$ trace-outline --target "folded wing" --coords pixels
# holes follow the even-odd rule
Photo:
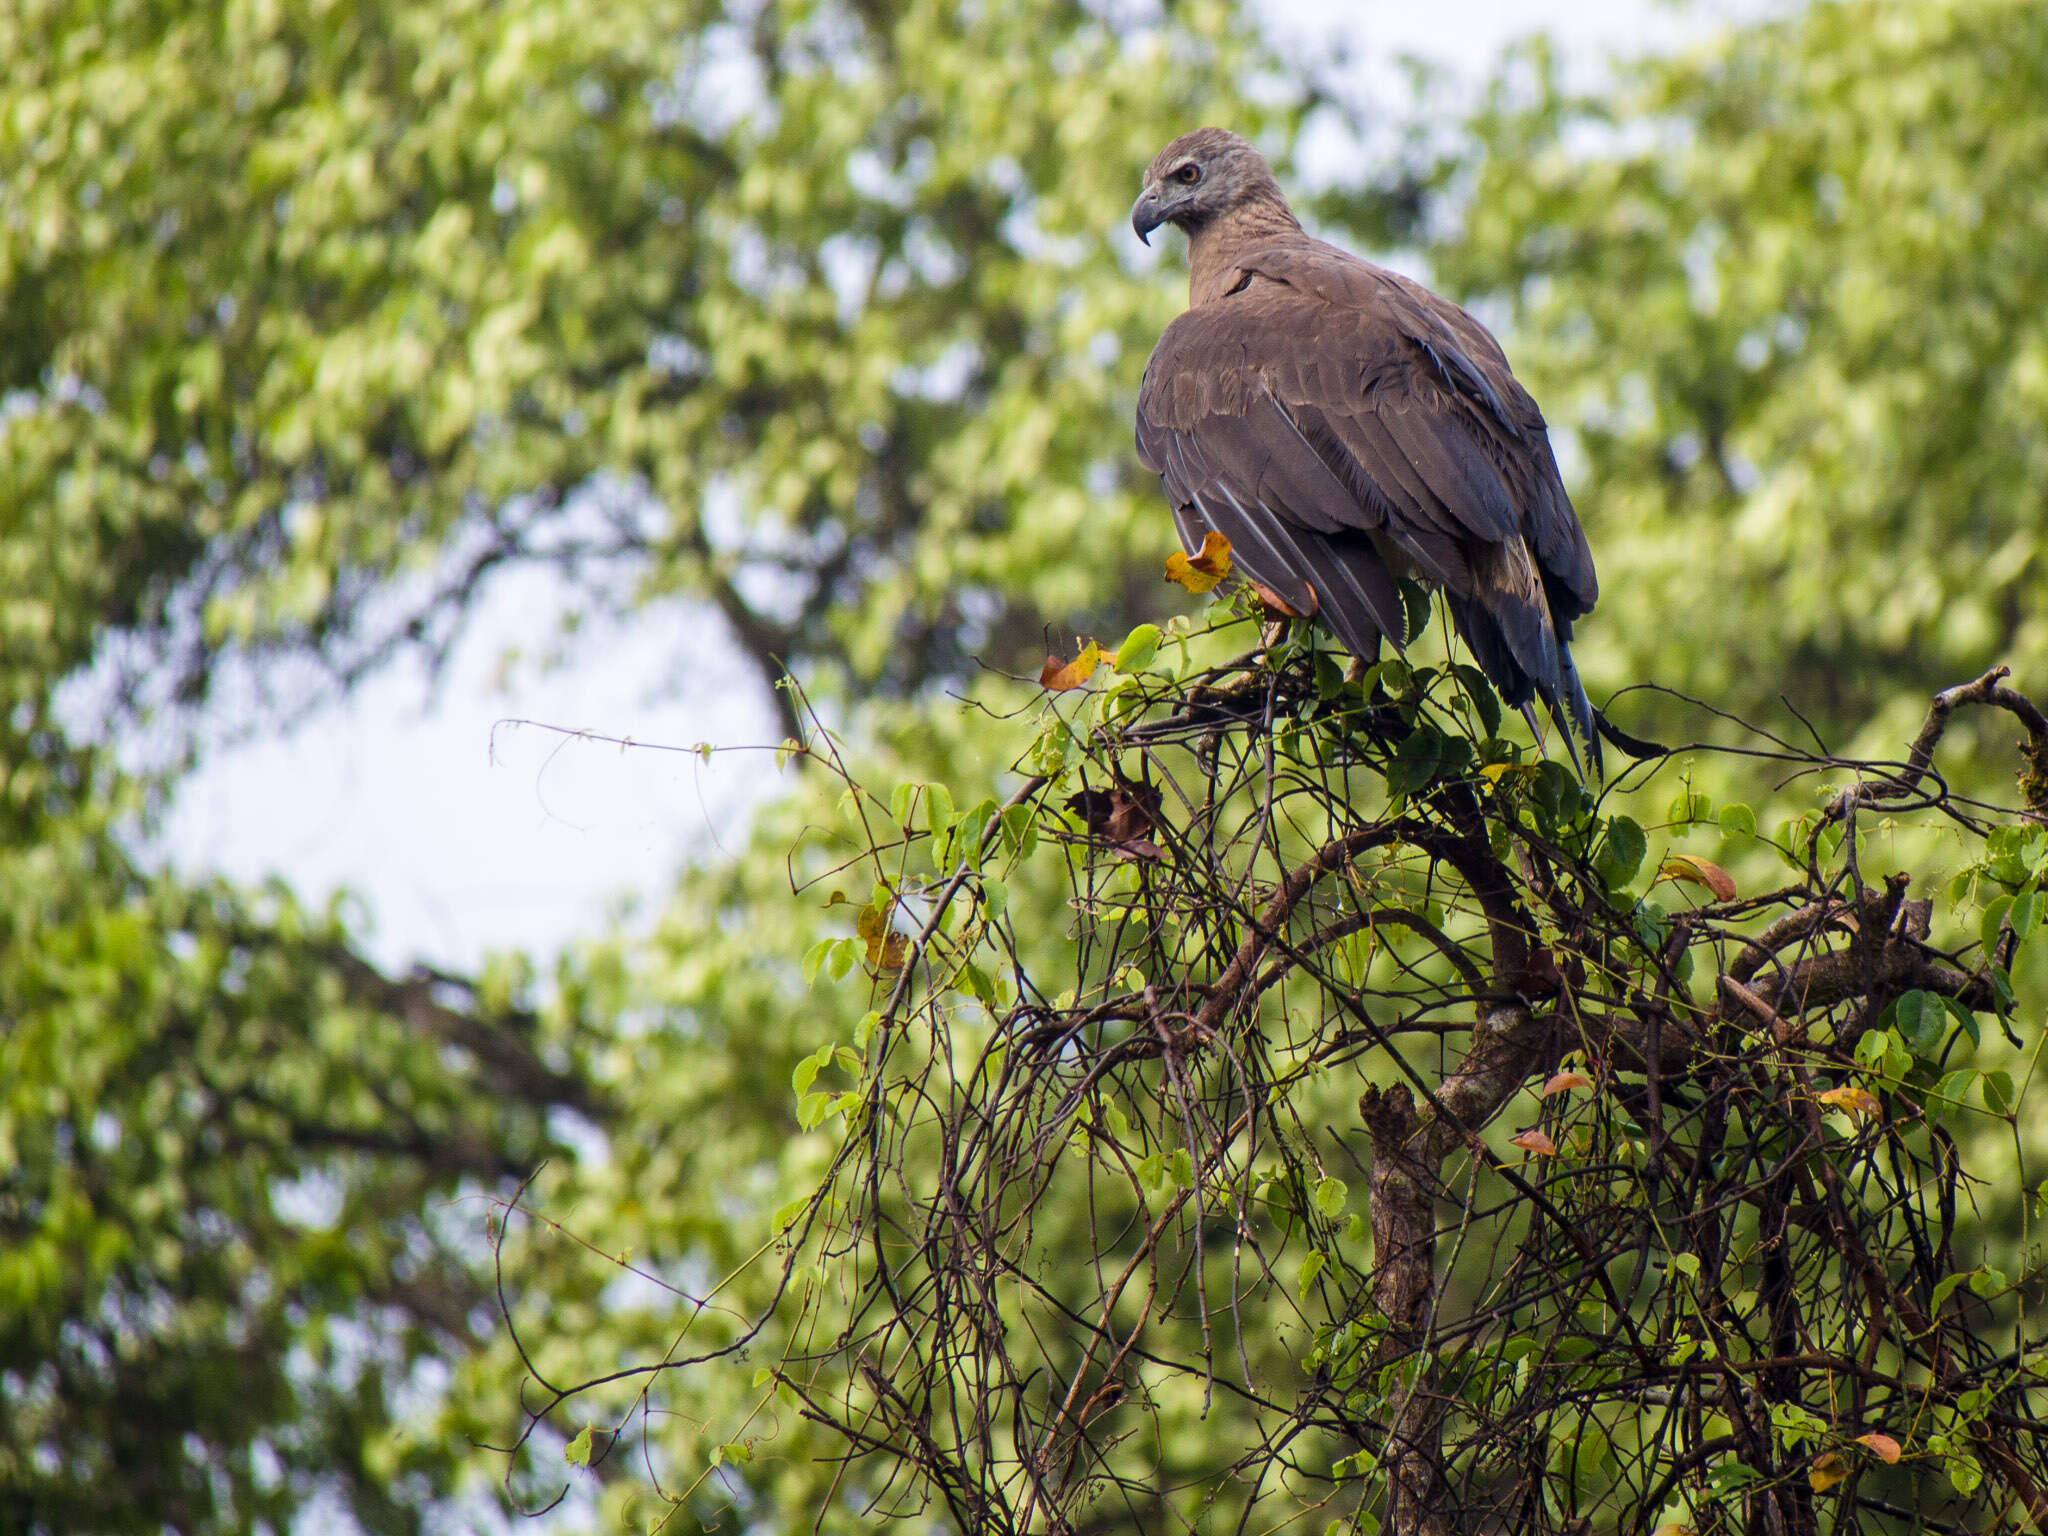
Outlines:
[[[1523,707],[1535,696],[1599,758],[1592,714],[1568,652],[1573,621],[1590,610],[1598,593],[1590,553],[1559,477],[1544,422],[1491,337],[1464,311],[1393,275],[1319,242],[1303,240],[1292,248],[1252,254],[1236,292],[1186,312],[1165,331],[1148,364],[1136,418],[1138,455],[1162,480],[1181,536],[1192,552],[1210,527],[1224,534],[1245,571],[1303,611],[1315,609],[1355,655],[1372,656],[1383,634],[1399,645],[1405,635],[1395,576],[1415,575],[1439,587],[1476,660],[1508,702]]]

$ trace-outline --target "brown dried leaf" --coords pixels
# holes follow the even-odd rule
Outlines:
[[[1541,1091],[1542,1096],[1546,1097],[1575,1088],[1584,1088],[1592,1086],[1590,1078],[1575,1070],[1567,1070],[1555,1074],[1546,1081]]]
[[[1901,1458],[1901,1447],[1893,1437],[1881,1432],[1872,1432],[1856,1437],[1855,1443],[1864,1446],[1886,1464],[1896,1464]]]
[[[1192,558],[1178,551],[1170,555],[1165,564],[1165,579],[1180,585],[1190,593],[1199,594],[1209,592],[1230,574],[1232,567],[1230,556],[1230,540],[1213,529],[1205,533],[1201,550]]]
[[[1164,852],[1150,836],[1158,827],[1162,798],[1159,788],[1119,776],[1105,789],[1087,788],[1068,799],[1066,805],[1091,834],[1121,856],[1141,860],[1162,860]]]
[[[1092,674],[1107,659],[1107,654],[1095,642],[1089,641],[1073,661],[1064,663],[1054,656],[1048,656],[1041,673],[1041,686],[1050,691],[1068,691],[1082,686]]]
[[[1545,946],[1538,946],[1530,954],[1517,987],[1524,997],[1532,999],[1556,994],[1562,989],[1565,979],[1551,950]]]
[[[1718,901],[1729,901],[1737,897],[1737,887],[1729,875],[1719,866],[1701,857],[1689,853],[1675,852],[1667,856],[1660,868],[1660,876],[1677,881],[1688,881],[1708,888]]]
[[[862,907],[857,918],[857,934],[864,941],[868,964],[880,970],[901,970],[909,949],[909,941],[905,936],[892,930],[890,920],[893,909],[893,904],[880,910],[873,905]]]
[[[1532,1128],[1522,1132],[1511,1138],[1511,1144],[1538,1155],[1547,1156],[1556,1155],[1557,1148],[1552,1139],[1540,1129]]]
[[[1809,1483],[1814,1492],[1823,1492],[1840,1482],[1848,1475],[1849,1468],[1847,1462],[1840,1454],[1830,1451],[1816,1457],[1809,1469]]]
[[[1262,583],[1252,581],[1250,585],[1263,610],[1265,620],[1312,618],[1319,608],[1319,600],[1313,586],[1305,583],[1308,592],[1309,604],[1306,611],[1296,608],[1276,591]]]

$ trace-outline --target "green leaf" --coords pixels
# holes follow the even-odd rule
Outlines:
[[[854,938],[842,937],[831,941],[826,968],[832,980],[843,980],[851,972],[859,953],[859,946]]]
[[[1952,1120],[1966,1107],[1969,1090],[1982,1076],[1977,1070],[1965,1068],[1947,1072],[1928,1096],[1926,1104],[1927,1113],[1939,1119]],[[1988,1090],[1983,1090],[1988,1098]]]
[[[1969,1498],[1977,1491],[1983,1480],[1982,1466],[1974,1456],[1966,1453],[1952,1452],[1945,1461],[1950,1482],[1960,1497]]]
[[[1325,1255],[1321,1250],[1310,1250],[1304,1257],[1298,1282],[1298,1294],[1305,1300],[1328,1262]]]
[[[948,788],[944,784],[930,783],[924,787],[927,830],[935,837],[950,832],[956,819],[952,797]]]
[[[785,1231],[810,1209],[812,1202],[812,1195],[803,1195],[788,1201],[777,1207],[771,1219],[776,1232]]]
[[[1737,836],[1754,836],[1758,827],[1754,811],[1748,805],[1737,802],[1723,805],[1718,812],[1718,823],[1725,834]]]
[[[1611,889],[1619,890],[1635,877],[1647,850],[1647,841],[1641,826],[1632,818],[1625,815],[1616,815],[1609,820],[1599,849],[1594,858],[1595,869]]]
[[[1145,622],[1132,629],[1119,647],[1113,660],[1113,667],[1116,672],[1126,674],[1139,672],[1149,665],[1156,655],[1161,639],[1161,631],[1157,625]]]
[[[2043,908],[2048,905],[2048,897],[2037,891],[2015,898],[2008,913],[2008,921],[2019,944],[2024,944],[2039,927]]]
[[[1348,1195],[1347,1187],[1343,1181],[1333,1177],[1324,1177],[1317,1185],[1314,1192],[1314,1207],[1324,1218],[1334,1220],[1344,1209]]]
[[[1399,589],[1404,608],[1407,632],[1403,642],[1412,641],[1419,637],[1428,624],[1430,613],[1430,599],[1428,591],[1417,581],[1402,577],[1399,581]]]
[[[1895,1025],[1907,1049],[1920,1059],[1930,1059],[1936,1055],[1946,1034],[1949,1018],[1947,1007],[1938,995],[1917,989],[1902,994],[1895,1002],[1891,1011]]]
[[[2010,1074],[2002,1069],[1994,1069],[1983,1074],[1981,1086],[1982,1095],[1987,1108],[1994,1114],[2002,1117],[2011,1115],[2016,1101],[2014,1084]]]
[[[1484,674],[1472,666],[1459,664],[1454,670],[1476,714],[1483,735],[1488,738],[1498,736],[1502,718],[1501,705],[1497,694]]]
[[[1682,825],[1712,820],[1714,816],[1713,802],[1710,796],[1684,788],[1675,796],[1667,809],[1667,822]]]
[[[580,1468],[588,1468],[593,1454],[593,1427],[586,1424],[564,1447],[564,1458],[569,1465]]]
[[[1428,785],[1437,777],[1442,764],[1446,739],[1442,733],[1426,725],[1417,725],[1400,744],[1387,773],[1386,785],[1388,796],[1414,793]]]
[[[1975,1013],[1953,997],[1943,996],[1943,1002],[1949,1013],[1969,1037],[1973,1046],[1981,1044],[1981,1031]]]
[[[1987,956],[1994,954],[2004,918],[2015,902],[2011,895],[2002,895],[1992,899],[1986,906],[1980,920],[1980,941]]]
[[[1936,1284],[1931,1295],[1930,1314],[1936,1316],[1940,1314],[1944,1302],[1959,1288],[1972,1281],[1975,1271],[1966,1271],[1949,1275]]]
[[[1166,1185],[1165,1156],[1160,1152],[1155,1152],[1140,1160],[1132,1168],[1141,1186],[1147,1191],[1157,1193]]]

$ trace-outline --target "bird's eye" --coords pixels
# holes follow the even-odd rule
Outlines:
[[[1173,172],[1174,179],[1183,184],[1192,185],[1199,181],[1202,173],[1200,167],[1193,163],[1187,163],[1182,165]]]

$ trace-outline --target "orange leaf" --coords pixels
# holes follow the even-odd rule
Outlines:
[[[1072,662],[1062,663],[1057,657],[1049,656],[1041,672],[1041,686],[1050,691],[1068,691],[1082,686],[1108,655],[1094,642],[1090,640]]]
[[[1294,606],[1273,589],[1261,583],[1252,580],[1251,585],[1254,594],[1264,610],[1266,619],[1300,619],[1313,617],[1319,608],[1319,600],[1313,586],[1304,583],[1308,596],[1308,607],[1305,611]]]
[[[1510,1139],[1512,1144],[1532,1153],[1545,1156],[1556,1155],[1556,1145],[1547,1134],[1539,1129],[1532,1128],[1522,1132]]]
[[[1881,1432],[1871,1432],[1856,1438],[1856,1443],[1864,1446],[1886,1464],[1896,1464],[1900,1459],[1901,1449],[1897,1441],[1890,1436]]]
[[[1546,1097],[1575,1088],[1584,1088],[1592,1086],[1590,1078],[1575,1070],[1560,1071],[1548,1079],[1541,1090],[1542,1096]]]
[[[1165,579],[1180,585],[1190,593],[1199,594],[1209,592],[1231,573],[1230,540],[1213,529],[1205,533],[1201,550],[1191,558],[1184,553],[1176,552],[1169,556],[1165,564]]]
[[[1842,1481],[1848,1474],[1848,1464],[1842,1456],[1834,1452],[1825,1452],[1816,1457],[1809,1470],[1809,1482],[1814,1492],[1823,1492]]]
[[[1717,900],[1726,901],[1736,899],[1737,888],[1731,878],[1721,867],[1701,857],[1689,853],[1675,852],[1667,856],[1660,868],[1660,877],[1681,881],[1689,881],[1708,888]]]
[[[1841,1109],[1858,1119],[1879,1114],[1882,1110],[1879,1101],[1865,1089],[1855,1086],[1841,1086],[1824,1092],[1818,1095],[1819,1102],[1830,1107]]]

